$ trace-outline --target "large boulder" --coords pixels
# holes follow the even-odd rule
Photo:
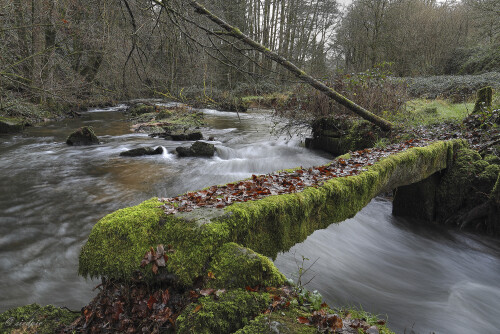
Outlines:
[[[25,122],[21,120],[15,118],[5,117],[0,117],[0,134],[3,133],[12,133],[19,132],[23,130],[25,126]]]
[[[120,156],[134,157],[148,155],[155,155],[162,154],[163,152],[163,148],[159,145],[156,149],[151,147],[144,147],[133,149],[126,151],[120,153]]]
[[[212,157],[215,153],[215,145],[211,144],[205,142],[197,141],[190,146],[192,147],[177,147],[176,150],[179,156],[184,157],[196,156],[205,157]]]
[[[95,134],[93,128],[91,127],[82,127],[77,130],[68,136],[66,142],[68,145],[77,146],[90,145],[99,144],[99,140]]]

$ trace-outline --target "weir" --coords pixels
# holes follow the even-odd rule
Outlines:
[[[199,208],[189,212],[166,215],[161,207],[162,203],[155,197],[136,206],[119,210],[105,217],[94,226],[87,242],[81,252],[79,262],[79,274],[89,277],[102,277],[129,280],[138,275],[146,280],[155,281],[168,279],[185,286],[191,285],[199,277],[211,272],[215,277],[211,285],[215,287],[243,287],[254,284],[280,284],[284,279],[267,257],[273,257],[302,241],[315,230],[326,228],[331,224],[351,218],[378,194],[418,182],[447,167],[452,161],[454,152],[466,143],[460,140],[435,142],[425,147],[415,147],[382,159],[358,175],[331,179],[318,187],[309,187],[300,192],[266,197],[259,200],[235,203],[223,209],[209,208]],[[156,276],[151,269],[151,265],[141,268],[141,261],[148,250],[159,244],[168,245],[172,249],[165,266]]]

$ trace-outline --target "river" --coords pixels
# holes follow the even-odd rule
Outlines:
[[[27,129],[23,134],[0,136],[0,312],[12,307],[35,302],[79,309],[96,294],[91,290],[100,282],[83,279],[77,276],[78,254],[92,227],[101,217],[118,209],[137,204],[153,196],[168,197],[215,184],[227,183],[262,173],[299,166],[307,167],[326,163],[331,158],[327,154],[302,148],[298,139],[276,138],[269,134],[271,122],[266,112],[258,111],[240,114],[204,110],[207,126],[201,129],[205,137],[215,136],[217,156],[209,159],[179,158],[172,152],[183,143],[169,141],[131,132],[124,113],[125,105],[110,108],[91,110],[78,119],[69,119]],[[365,310],[388,315],[390,327],[398,332],[439,333],[498,333],[500,326],[499,308],[500,304],[500,247],[497,240],[449,231],[434,227],[421,227],[421,222],[392,217],[390,200],[376,198],[353,219],[313,233],[307,240],[278,256],[275,263],[288,277],[298,270],[294,258],[305,256],[316,262],[312,268],[316,276],[306,288],[318,290],[330,305],[363,305]],[[92,125],[102,141],[101,146],[73,147],[65,145],[66,136],[81,125]],[[142,146],[163,146],[167,152],[162,155],[137,158],[120,157],[119,152]]]

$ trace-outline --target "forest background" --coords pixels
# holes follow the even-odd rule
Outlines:
[[[182,99],[199,96],[212,97],[225,90],[236,96],[257,95],[287,90],[296,85],[298,80],[260,53],[227,36],[209,20],[195,13],[187,1],[167,1],[165,7],[157,5],[162,1],[138,0],[0,0],[0,113],[15,114],[24,112],[19,99],[54,109],[105,101],[147,97]],[[437,1],[433,0],[355,0],[347,4],[334,0],[208,0],[203,2],[206,7],[250,37],[291,61],[314,77],[333,84],[335,78],[375,68],[384,68],[384,76],[403,77],[476,74],[500,70],[500,0]]]

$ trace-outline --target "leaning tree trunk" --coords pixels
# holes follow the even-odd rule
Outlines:
[[[386,131],[391,130],[392,124],[386,120],[372,113],[348,99],[323,83],[311,76],[283,57],[265,47],[265,46],[255,41],[244,34],[237,28],[232,26],[224,21],[214,14],[209,11],[197,1],[190,1],[190,5],[194,8],[196,12],[205,16],[213,22],[224,29],[227,32],[221,32],[220,34],[228,35],[233,37],[248,45],[284,67],[300,79],[323,93],[329,97],[365,119],[371,122]],[[158,4],[162,6],[168,10],[168,6],[161,0],[153,0]]]

